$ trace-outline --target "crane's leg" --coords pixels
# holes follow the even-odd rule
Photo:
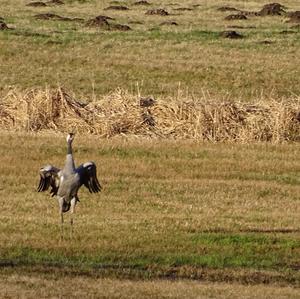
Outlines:
[[[60,217],[61,233],[61,241],[63,238],[63,222],[64,224],[63,211],[64,199],[60,197],[58,198],[59,208]]]
[[[76,196],[72,198],[71,202],[71,206],[70,210],[71,214],[70,218],[71,230],[71,238],[73,237],[73,233],[74,231],[73,227],[74,219],[73,219],[75,211],[75,208],[77,200],[77,196]]]

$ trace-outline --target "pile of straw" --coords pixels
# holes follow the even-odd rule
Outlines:
[[[267,141],[271,142],[300,141],[300,101],[299,97],[282,100],[262,100],[252,104],[237,102],[213,102],[201,99],[197,100],[175,99],[145,100],[120,90],[96,100],[84,102],[76,100],[74,96],[60,88],[57,89],[31,90],[26,92],[10,91],[4,98],[0,99],[0,129],[10,130],[31,131],[52,130],[60,132],[75,132],[95,134],[107,138],[122,134],[131,135],[178,139],[195,139],[201,141],[207,140],[214,142],[234,141],[239,142]]]

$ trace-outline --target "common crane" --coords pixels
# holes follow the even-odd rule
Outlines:
[[[46,165],[40,169],[40,179],[37,191],[42,192],[47,190],[51,187],[50,193],[52,197],[56,195],[58,200],[61,225],[61,232],[63,237],[63,225],[64,221],[63,214],[70,210],[71,212],[71,231],[73,234],[73,215],[75,211],[76,202],[79,202],[78,193],[79,188],[83,185],[88,189],[90,193],[98,193],[102,188],[97,178],[96,170],[96,166],[94,162],[87,162],[81,165],[76,169],[72,152],[72,143],[74,139],[74,133],[69,133],[66,138],[67,142],[67,151],[66,160],[63,170],[51,165]]]

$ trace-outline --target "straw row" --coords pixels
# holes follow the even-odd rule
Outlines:
[[[119,90],[90,102],[81,102],[61,88],[57,89],[33,90],[25,92],[14,90],[10,91],[4,98],[0,99],[0,129],[26,131],[35,131],[52,130],[58,132],[66,132],[70,131],[93,134],[108,138],[118,135],[131,135],[178,139],[195,139],[201,141],[223,142],[228,141],[240,142],[267,141],[271,142],[300,141],[300,98],[296,97],[282,100],[263,99],[252,104],[236,101],[212,101],[205,99],[161,99],[141,98],[125,91]]]

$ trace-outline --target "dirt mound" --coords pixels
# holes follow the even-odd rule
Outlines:
[[[149,15],[155,15],[168,16],[169,14],[166,10],[162,9],[152,9],[150,10],[149,10],[144,14]]]
[[[225,17],[225,20],[245,20],[249,19],[244,15],[242,14],[231,14],[233,15],[229,15]]]
[[[250,143],[256,141],[267,141],[275,143],[286,141],[300,141],[300,129],[299,123],[300,103],[299,98],[292,98],[279,101],[264,99],[253,104],[237,102],[231,102],[209,101],[202,98],[190,100],[185,98],[181,99],[164,99],[140,98],[119,89],[115,92],[89,103],[83,103],[64,90],[60,88],[55,90],[30,90],[26,92],[10,91],[5,97],[0,99],[0,130],[29,131],[36,132],[46,130],[52,130],[56,132],[70,132],[70,131],[95,134],[101,137],[108,138],[118,135],[130,135],[172,139],[192,139],[200,141],[222,142],[226,141]]]
[[[260,16],[260,13],[259,12],[251,11],[240,11],[239,13],[246,16]]]
[[[300,17],[300,11],[292,11],[294,12],[289,12],[287,13],[287,17],[293,18],[294,17]]]
[[[284,9],[285,9],[285,7],[279,3],[271,3],[263,6],[263,8],[259,11],[259,15],[262,16],[272,16],[285,15],[286,13]]]
[[[239,10],[233,7],[224,6],[222,7],[217,8],[217,10],[222,12],[233,11],[239,11]]]
[[[298,15],[296,15],[292,17],[286,22],[291,23],[300,23],[300,16]]]
[[[141,21],[138,21],[132,20],[128,22],[128,24],[139,25],[145,24]]]
[[[48,5],[46,3],[38,1],[34,2],[31,2],[27,4],[26,5],[26,6],[37,7],[45,7]]]
[[[109,27],[109,23],[108,20],[113,20],[115,19],[107,16],[101,15],[99,15],[94,18],[87,21],[86,25],[88,26],[103,27]],[[105,28],[107,29],[109,28]]]
[[[253,26],[247,26],[233,25],[228,25],[227,28],[238,29],[254,29],[257,27]]]
[[[122,11],[129,10],[129,8],[125,6],[117,5],[111,5],[113,6],[109,6],[103,9],[106,10],[117,10]]]
[[[76,19],[72,19],[67,17],[63,17],[52,13],[45,13],[41,14],[38,14],[33,17],[39,20],[53,20],[62,21],[66,21],[81,20],[77,18]]]
[[[166,21],[159,24],[161,26],[167,25],[168,26],[178,26],[178,23],[174,21]]]
[[[136,5],[139,6],[137,5],[146,6],[152,5],[150,3],[144,0],[142,0],[140,1],[134,2],[133,5]]]
[[[46,2],[48,6],[49,5],[64,5],[64,2],[60,0],[51,0]]]
[[[263,41],[259,41],[258,44],[269,45],[276,43],[274,41],[266,40],[261,40]]]
[[[128,31],[132,30],[131,27],[127,26],[129,25],[115,24],[110,24],[109,26],[110,30],[126,31]]]
[[[300,23],[300,11],[293,11],[295,12],[290,12],[286,15],[290,18],[287,22],[292,23]]]
[[[224,31],[220,33],[220,36],[224,38],[236,39],[240,39],[243,38],[243,35],[235,31]]]
[[[112,24],[107,21],[109,20],[113,20],[115,19],[107,16],[100,15],[96,17],[88,21],[87,20],[86,26],[97,27],[105,30],[109,30],[128,31],[132,29],[129,26],[120,24]]]
[[[181,7],[179,8],[175,8],[172,10],[181,11],[191,11],[194,9],[185,7]]]
[[[8,30],[9,28],[3,20],[3,19],[0,18],[0,30]]]

